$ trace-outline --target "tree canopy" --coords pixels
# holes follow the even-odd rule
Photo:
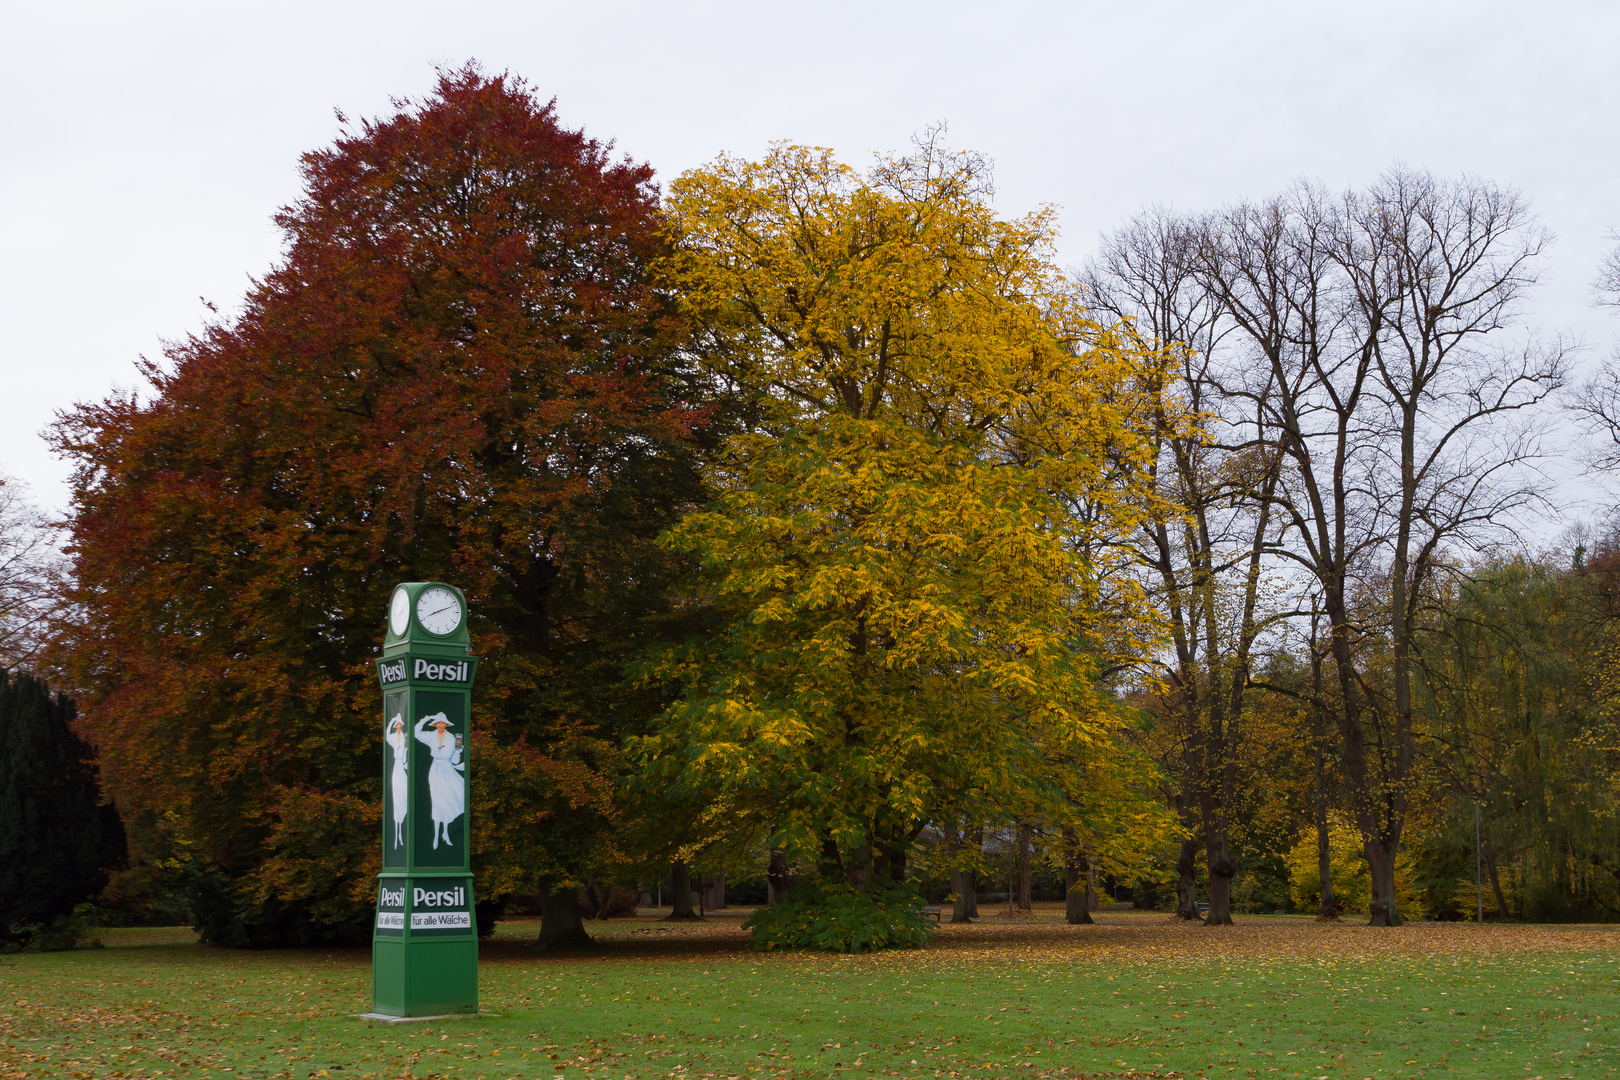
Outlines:
[[[616,741],[653,707],[623,684],[623,661],[659,633],[665,584],[678,560],[650,543],[699,492],[689,442],[706,413],[682,367],[679,322],[646,273],[665,248],[652,170],[567,127],[522,81],[469,68],[442,73],[434,92],[303,157],[303,196],[279,214],[286,255],[249,293],[241,313],[173,346],[144,368],[153,390],[80,407],[59,425],[57,444],[74,462],[76,612],[67,652],[112,788],[135,807],[178,812],[211,884],[205,926],[216,941],[296,941],[367,920],[379,763],[372,751],[376,691],[366,662],[377,647],[388,591],[398,580],[453,579],[473,598],[473,634],[481,655],[479,801],[502,812],[478,853],[484,895],[575,879],[608,832]]]
[[[1127,579],[1106,576],[1107,541],[1130,527],[1144,508],[1117,480],[1119,459],[1147,452],[1135,418],[1141,381],[1158,359],[1132,351],[1085,317],[1077,295],[1052,265],[1050,211],[1007,222],[988,206],[984,162],[925,143],[861,176],[821,149],[778,145],[759,163],[722,158],[675,181],[668,206],[678,242],[665,271],[694,323],[695,355],[714,377],[737,387],[752,420],[709,465],[715,505],[683,519],[666,542],[703,563],[723,628],[649,664],[647,679],[682,689],[640,751],[655,773],[721,802],[731,829],[748,822],[822,877],[865,889],[876,874],[902,880],[910,843],[930,821],[1078,817],[1080,762],[1107,763],[1119,754],[1120,711],[1099,680],[1117,659],[1138,656],[1153,632],[1148,605]]]
[[[381,768],[373,658],[390,589],[402,580],[448,579],[466,590],[480,666],[471,804],[478,895],[539,894],[549,940],[580,937],[578,889],[603,911],[670,870],[677,910],[722,867],[803,890],[755,929],[777,946],[824,938],[854,948],[920,940],[914,886],[973,918],[975,877],[1004,873],[1020,904],[1061,875],[1077,922],[1097,890],[1139,883],[1144,904],[1175,879],[1178,914],[1222,924],[1237,910],[1312,904],[1328,919],[1352,905],[1392,927],[1414,912],[1455,918],[1472,865],[1490,871],[1494,912],[1620,913],[1612,800],[1616,544],[1511,560],[1498,548],[1543,496],[1533,465],[1571,353],[1536,339],[1517,314],[1549,239],[1517,191],[1398,166],[1364,188],[1331,194],[1311,184],[1204,214],[1147,211],[1111,237],[1078,275],[1055,265],[1056,209],[998,215],[985,159],[944,149],[935,131],[860,172],[824,149],[780,143],[756,161],[723,155],[658,189],[650,168],[573,129],[522,80],[466,66],[301,159],[302,195],[277,215],[285,249],[234,312],[141,365],[150,387],[72,409],[53,434],[75,471],[66,575],[49,525],[0,485],[0,659],[42,666],[83,705],[75,724],[134,830],[139,863],[109,893],[129,897],[160,863],[185,869],[135,905],[171,912],[178,880],[208,941],[255,945],[362,937],[369,926]],[[1607,368],[1573,400],[1595,432],[1614,435],[1618,379]]]

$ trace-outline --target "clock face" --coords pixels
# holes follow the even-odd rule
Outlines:
[[[416,615],[418,623],[429,632],[438,635],[447,635],[456,630],[462,619],[462,610],[459,598],[449,590],[440,586],[434,586],[423,591],[417,598]]]
[[[403,636],[406,632],[408,626],[409,608],[409,598],[407,592],[402,588],[396,590],[393,594],[390,607],[389,619],[390,629],[395,636]]]

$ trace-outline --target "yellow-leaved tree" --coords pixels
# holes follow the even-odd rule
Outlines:
[[[666,541],[700,560],[721,630],[648,664],[646,678],[679,688],[657,731],[638,746],[654,778],[724,806],[727,826],[769,833],[778,875],[789,863],[848,893],[867,894],[875,883],[903,880],[907,852],[928,823],[1031,819],[1088,836],[1094,831],[1076,817],[1078,777],[1130,752],[1115,738],[1124,716],[1099,677],[1152,647],[1151,601],[1109,553],[1148,508],[1117,482],[1121,461],[1152,456],[1141,436],[1163,359],[1126,346],[1086,317],[1080,296],[1052,264],[1053,212],[1004,221],[991,210],[983,159],[944,152],[930,139],[860,175],[821,149],[779,144],[760,162],[723,157],[674,181],[666,204],[676,238],[664,272],[696,328],[696,359],[747,402],[746,419],[710,472],[718,501],[684,520]],[[1147,804],[1111,817],[1148,831],[1164,827]]]

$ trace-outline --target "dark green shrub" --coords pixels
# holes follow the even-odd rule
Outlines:
[[[159,813],[151,811],[137,812],[128,823],[128,865],[114,871],[95,903],[100,927],[161,926],[191,925],[193,919],[189,896],[198,868],[191,846],[180,833],[181,818],[172,809]]]
[[[726,883],[726,897],[728,905],[747,907],[765,905],[768,901],[769,892],[766,878],[762,875],[733,879],[729,877]]]
[[[758,910],[742,925],[751,931],[753,948],[763,951],[802,949],[841,952],[863,952],[886,948],[912,948],[929,941],[935,925],[921,912],[922,900],[915,893],[897,888],[884,888],[862,893],[847,885],[806,885],[783,901]]]
[[[80,948],[102,948],[103,944],[95,935],[98,928],[98,912],[94,905],[86,902],[76,906],[70,914],[56,915],[47,926],[30,926],[25,928],[28,936],[24,949],[42,952],[66,951]]]
[[[116,811],[101,801],[93,750],[71,730],[76,711],[73,701],[27,673],[0,671],[0,865],[0,944],[14,947],[26,944],[40,933],[54,933],[59,918],[70,919],[75,907],[93,899],[104,885],[108,869],[122,862],[124,839]]]
[[[1231,900],[1233,912],[1249,914],[1272,914],[1292,911],[1294,906],[1290,892],[1289,867],[1283,856],[1275,851],[1259,850],[1244,853],[1239,873],[1233,883]]]

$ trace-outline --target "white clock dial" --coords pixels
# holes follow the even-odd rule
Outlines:
[[[418,623],[432,634],[446,635],[456,630],[462,619],[461,603],[456,595],[444,587],[436,586],[425,590],[417,597],[416,614]]]
[[[407,591],[400,587],[393,594],[390,607],[389,619],[390,629],[395,636],[403,636],[408,628],[409,608],[409,597]]]

